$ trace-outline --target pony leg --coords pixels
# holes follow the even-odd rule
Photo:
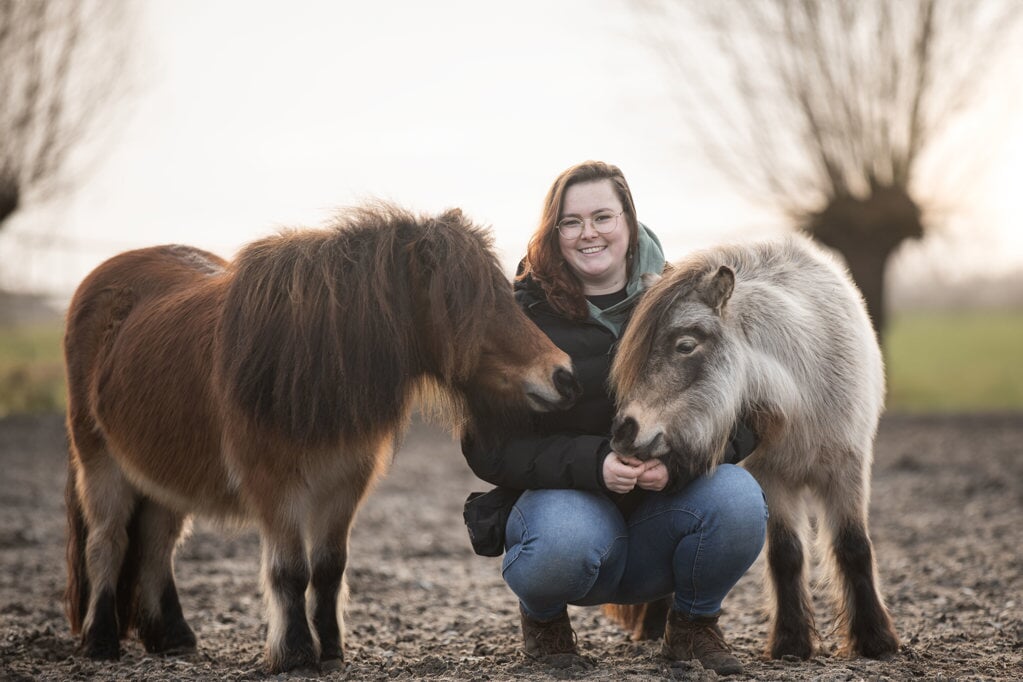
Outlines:
[[[196,637],[184,618],[175,584],[173,568],[173,555],[185,522],[185,516],[147,498],[142,500],[132,529],[139,542],[133,540],[128,561],[138,561],[138,608],[135,617],[137,631],[147,651],[151,653],[172,654],[190,653],[196,651]]]
[[[770,513],[767,530],[767,574],[765,578],[766,588],[774,593],[774,612],[767,652],[770,657],[777,659],[789,655],[806,660],[813,655],[817,638],[811,598],[808,587],[807,564],[805,555],[806,517],[805,505],[800,493],[783,482],[764,477],[760,481],[765,493]]]
[[[326,669],[340,669],[344,662],[343,604],[347,591],[344,586],[344,575],[347,559],[348,524],[344,525],[313,548],[311,553],[312,575],[309,607],[309,615],[320,644],[320,660]]]
[[[105,451],[98,451],[87,457],[80,457],[75,484],[86,526],[85,564],[88,587],[86,614],[82,626],[82,650],[88,657],[98,659],[118,659],[120,654],[119,640],[121,631],[118,621],[118,583],[129,539],[128,528],[136,502],[135,492],[113,460]],[[130,595],[120,595],[121,600],[130,599]]]
[[[320,660],[324,671],[342,669],[344,662],[344,631],[343,610],[347,592],[344,580],[350,530],[357,510],[376,477],[380,476],[391,459],[394,448],[392,439],[388,437],[375,447],[363,451],[349,450],[347,456],[336,459],[334,470],[321,476],[317,489],[313,491],[306,526],[308,530],[309,551],[312,569],[308,613],[320,645]]]
[[[273,674],[298,669],[313,671],[318,669],[315,646],[307,618],[305,593],[310,580],[310,570],[303,546],[301,529],[296,525],[288,528],[264,528],[262,542],[262,568],[269,620],[265,657],[268,670]]]
[[[869,483],[866,474],[849,478],[844,477],[845,483],[826,487],[818,492],[821,498],[824,520],[820,531],[828,536],[821,539],[830,545],[832,581],[838,617],[837,628],[844,631],[845,637],[842,653],[849,656],[861,655],[870,658],[888,658],[897,652],[899,644],[890,616],[880,595],[875,559],[867,525],[867,506]],[[849,461],[861,462],[862,458],[856,457]]]

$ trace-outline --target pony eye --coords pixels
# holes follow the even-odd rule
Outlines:
[[[685,337],[676,341],[675,348],[676,352],[686,355],[693,353],[699,344],[691,337]]]

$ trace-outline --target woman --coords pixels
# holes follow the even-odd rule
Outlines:
[[[461,445],[475,475],[500,487],[486,495],[473,494],[466,503],[466,520],[477,552],[496,556],[504,549],[503,577],[519,599],[525,654],[560,666],[579,654],[565,605],[636,604],[672,597],[662,652],[673,660],[699,659],[704,667],[725,675],[742,672],[716,623],[723,599],[756,558],[763,546],[767,512],[762,492],[750,474],[732,464],[722,464],[713,474],[693,481],[673,481],[660,460],[641,461],[620,456],[611,449],[609,435],[615,408],[606,383],[615,345],[641,291],[641,274],[662,272],[666,262],[655,234],[638,222],[629,187],[617,166],[588,161],[568,169],[557,178],[547,194],[540,225],[532,237],[515,285],[516,298],[533,321],[572,358],[583,393],[572,409],[538,416],[527,429],[511,435],[468,433]],[[732,462],[749,453],[751,442],[731,454]]]

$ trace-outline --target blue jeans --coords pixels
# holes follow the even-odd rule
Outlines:
[[[725,464],[676,493],[649,493],[627,521],[614,503],[604,494],[572,489],[527,490],[516,502],[507,524],[503,577],[528,615],[538,620],[549,620],[563,613],[566,605],[629,604],[643,603],[674,594],[674,609],[692,616],[717,614],[723,599],[758,556],[764,543],[768,508],[756,479],[740,467]]]

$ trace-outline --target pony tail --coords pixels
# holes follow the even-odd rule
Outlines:
[[[605,616],[630,633],[630,640],[635,641],[657,639],[664,634],[668,613],[671,607],[671,597],[665,597],[658,600],[641,604],[604,604],[602,610]]]
[[[89,584],[86,569],[85,555],[87,536],[87,528],[76,484],[76,472],[73,460],[69,456],[67,480],[65,490],[65,499],[68,528],[66,554],[68,578],[64,597],[65,609],[71,628],[72,634],[78,634],[81,630],[88,606],[89,596]]]
[[[80,634],[87,612],[91,589],[87,571],[86,556],[88,529],[76,483],[76,469],[73,459],[69,458],[65,497],[68,531],[66,548],[67,580],[64,596],[65,611],[73,634]],[[141,553],[139,514],[140,505],[135,506],[128,525],[128,543],[125,556],[119,575],[116,593],[116,607],[120,636],[124,637],[135,624],[137,607]]]

